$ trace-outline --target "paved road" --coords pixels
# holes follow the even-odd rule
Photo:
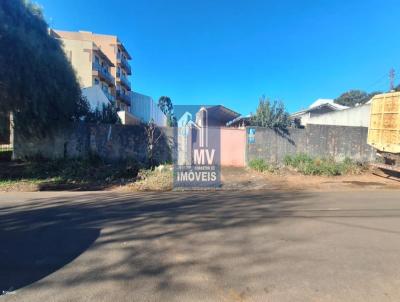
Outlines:
[[[14,292],[0,296],[0,301],[245,301],[400,301],[400,191],[325,193],[269,192],[168,193],[125,194],[117,193],[66,193],[0,194],[0,291],[15,288]]]

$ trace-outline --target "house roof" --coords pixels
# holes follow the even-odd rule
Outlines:
[[[240,114],[222,105],[216,105],[218,106],[214,106],[207,108],[209,115],[213,114],[218,116],[218,118],[221,122],[225,124],[237,117],[241,115]]]
[[[335,103],[333,99],[317,99],[314,103],[309,106],[309,109],[312,109],[320,107],[325,105],[336,109],[339,110],[341,110],[349,108],[350,107],[345,106]]]
[[[239,116],[228,122],[227,122],[226,126],[228,126],[228,127],[239,123],[241,122],[245,122],[250,120],[251,119],[251,115],[241,116],[243,115]]]
[[[196,115],[202,107],[206,108],[209,114],[217,115],[220,121],[225,124],[234,119],[241,115],[240,114],[222,105],[174,105],[174,111],[175,117],[179,120],[186,112],[190,113],[193,119],[196,119]]]
[[[335,103],[333,99],[317,99],[315,102],[310,105],[307,109],[301,110],[290,115],[292,116],[296,116],[316,110],[326,107],[332,109],[332,111],[338,111],[346,109],[350,108],[346,106],[345,106]]]
[[[174,114],[178,121],[186,112],[188,112],[192,115],[192,119],[193,117],[195,120],[196,114],[202,107],[208,108],[213,106],[211,105],[175,105],[173,106],[174,110]]]

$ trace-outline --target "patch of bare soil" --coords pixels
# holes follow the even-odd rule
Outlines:
[[[360,188],[368,190],[387,189],[400,189],[400,178],[386,174],[379,170],[370,170],[358,175],[334,176],[306,176],[292,170],[286,169],[282,169],[275,173],[261,173],[245,168],[223,168],[222,173],[223,189],[228,190],[263,190],[267,189],[286,190],[328,191],[360,190]]]

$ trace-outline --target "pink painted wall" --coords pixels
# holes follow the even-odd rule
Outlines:
[[[245,167],[245,161],[246,139],[246,129],[222,128],[221,131],[221,165],[224,166],[241,167]]]

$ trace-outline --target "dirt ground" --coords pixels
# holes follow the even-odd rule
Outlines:
[[[234,191],[267,190],[298,191],[348,191],[361,189],[366,190],[393,189],[400,189],[400,176],[391,176],[378,169],[365,171],[362,175],[332,176],[306,176],[289,169],[281,169],[273,173],[262,173],[251,170],[247,168],[240,168],[226,167],[222,169],[222,185],[221,190]],[[143,177],[139,177],[136,181],[130,180],[125,180],[120,183],[102,184],[97,182],[85,185],[57,184],[49,184],[37,182],[23,181],[0,184],[0,191],[23,192],[48,191],[117,191],[129,192],[152,191],[169,191],[173,190],[172,167],[167,166],[161,171],[145,171]]]
[[[400,178],[386,174],[379,170],[369,170],[360,175],[332,176],[334,177],[322,176],[306,176],[290,170],[282,170],[277,173],[259,173],[246,168],[233,168],[223,168],[222,175],[223,189],[228,190],[258,190],[273,189],[284,190],[325,191],[337,191],[358,189],[362,188],[366,190],[389,189],[400,189]]]

